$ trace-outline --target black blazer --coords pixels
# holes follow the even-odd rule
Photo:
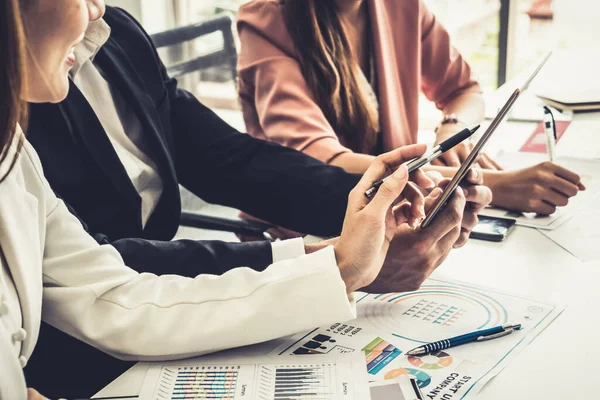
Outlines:
[[[110,243],[115,246],[129,266],[139,271],[161,274],[178,274],[192,277],[202,273],[221,274],[230,269],[243,265],[262,270],[272,262],[270,243],[264,242],[246,243],[182,240],[170,242],[178,228],[181,210],[179,184],[208,202],[234,207],[271,222],[294,230],[330,237],[340,232],[349,192],[360,178],[322,163],[301,153],[242,134],[226,124],[188,92],[178,89],[176,80],[169,78],[148,35],[138,23],[123,10],[107,7],[105,19],[111,28],[111,37],[98,53],[94,61],[134,110],[142,125],[150,156],[155,161],[164,186],[160,201],[143,230],[141,223],[141,201],[96,115],[80,91],[72,84],[67,98],[61,104],[31,104],[28,138],[39,154],[48,180],[58,195],[68,203],[100,243]],[[40,342],[28,369],[29,383],[48,396],[86,396],[123,370],[123,364],[106,359],[94,360],[87,354],[85,362],[94,362],[92,374],[82,372],[80,367],[85,351],[69,343],[55,353],[60,335],[44,327]],[[70,390],[68,385],[88,389],[84,392]],[[52,379],[48,377],[50,364],[54,368]],[[61,384],[60,376],[67,378],[68,372],[73,374]],[[35,378],[43,377],[50,387]]]

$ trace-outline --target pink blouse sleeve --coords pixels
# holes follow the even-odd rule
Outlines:
[[[351,151],[342,145],[320,108],[316,103],[302,75],[300,64],[293,51],[292,41],[286,30],[279,5],[274,2],[255,1],[243,6],[239,13],[238,28],[241,44],[241,50],[238,62],[239,80],[239,91],[246,123],[250,134],[296,149],[324,162],[328,162],[339,154]]]
[[[449,102],[464,93],[470,92],[475,93],[482,93],[479,85],[472,73],[470,67],[459,52],[451,44],[449,33],[422,1],[420,1],[421,39],[422,48],[421,59],[421,89],[428,99],[434,102],[439,109],[443,109]]]

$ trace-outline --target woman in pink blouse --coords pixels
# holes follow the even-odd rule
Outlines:
[[[437,129],[437,142],[442,141],[468,125],[481,121],[484,116],[484,103],[479,85],[473,77],[469,66],[451,43],[448,33],[421,0],[252,0],[240,8],[238,27],[242,46],[238,64],[239,74],[239,92],[248,133],[302,151],[326,163],[342,167],[351,172],[363,173],[377,154],[417,141],[418,101],[420,90],[445,114]],[[515,171],[503,171],[489,156],[483,155],[478,162],[484,168],[485,184],[493,190],[494,204],[510,209],[550,214],[584,188],[578,175],[550,162]],[[450,176],[466,157],[471,146],[463,143],[440,158],[434,168]]]

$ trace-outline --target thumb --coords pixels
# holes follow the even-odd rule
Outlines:
[[[369,204],[364,209],[382,216],[385,216],[389,209],[401,195],[408,181],[408,171],[405,165],[401,165],[381,186]]]

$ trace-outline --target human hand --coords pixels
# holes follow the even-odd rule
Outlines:
[[[426,149],[425,145],[413,145],[400,148],[377,157],[354,189],[349,194],[347,210],[341,234],[334,246],[336,257],[341,274],[349,293],[372,283],[379,273],[391,242],[400,226],[407,222],[406,214],[412,205],[408,202],[398,205],[399,199],[408,182],[408,171],[402,163],[408,160],[423,154]],[[373,185],[372,184],[385,176],[391,171],[395,171],[390,175],[370,201],[363,193]]]
[[[483,171],[476,167],[470,169],[461,185],[466,199],[466,203],[461,226],[461,234],[453,248],[460,248],[466,244],[473,229],[479,222],[478,216],[479,212],[489,205],[492,200],[492,192],[490,188],[484,185],[484,178]]]
[[[366,293],[379,293],[400,292],[417,290],[423,282],[445,259],[461,236],[461,225],[466,202],[463,190],[459,187],[451,197],[447,204],[426,229],[411,229],[405,225],[398,227],[384,262],[383,268],[373,283],[365,288]],[[435,188],[426,198],[426,210],[430,209],[443,192],[442,188],[449,183],[447,179],[441,182],[441,187]]]
[[[555,212],[557,207],[567,205],[570,198],[574,196],[581,190],[585,190],[585,186],[581,182],[580,176],[552,162],[544,162],[537,165],[519,170],[491,173],[485,178],[494,195],[492,204],[506,209],[523,212],[533,212],[544,215],[549,215]]]
[[[28,388],[27,391],[27,400],[49,400],[44,396],[42,395],[34,389],[30,388]]]
[[[430,163],[434,165],[454,167],[459,167],[466,159],[474,146],[469,140],[465,140],[451,149],[447,151],[438,158]],[[438,130],[435,145],[437,145],[446,140],[460,131],[463,127],[456,125],[444,125]],[[485,153],[481,153],[477,159],[477,163],[482,169],[497,170],[501,170],[503,169],[498,163]]]
[[[396,203],[408,203],[401,208],[401,210],[406,218],[407,223],[413,228],[416,228],[419,224],[421,220],[425,218],[425,195],[435,188],[435,183],[426,172],[419,168],[409,174],[409,181],[408,181]],[[423,147],[423,151],[425,151],[427,147]]]
[[[466,244],[472,230],[479,222],[478,213],[490,203],[492,199],[492,193],[491,189],[484,185],[484,178],[483,171],[477,167],[473,167],[468,172],[465,178],[461,184],[466,200],[465,208],[461,225],[461,233],[459,238],[453,248],[460,248]],[[437,171],[429,171],[427,175],[439,186],[444,187],[449,183],[449,179],[445,178]]]

